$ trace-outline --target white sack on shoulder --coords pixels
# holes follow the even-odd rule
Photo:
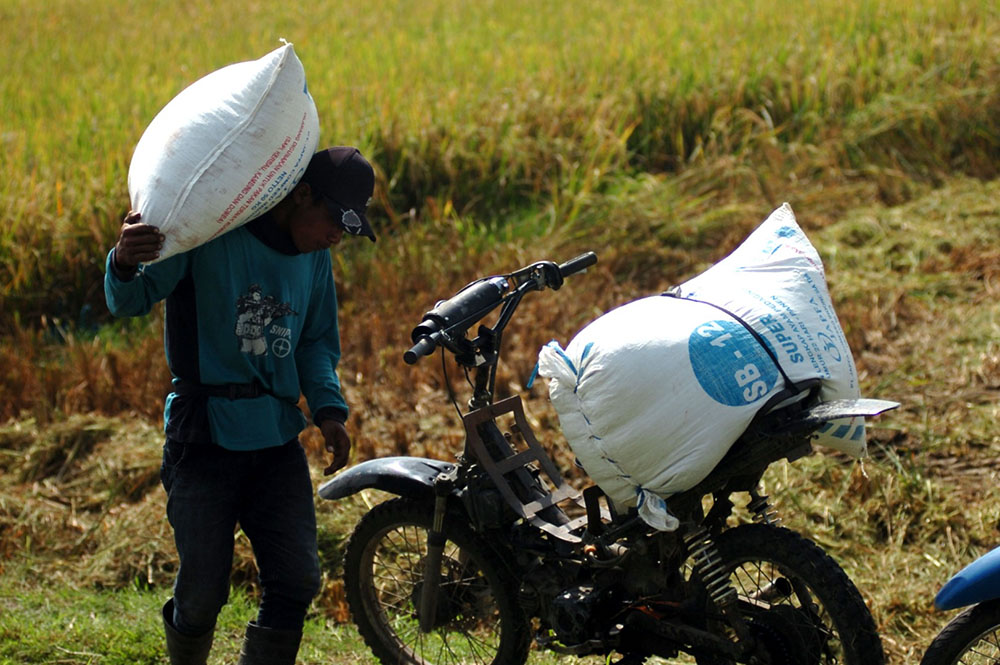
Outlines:
[[[199,79],[173,98],[156,116],[138,141],[129,167],[128,182],[132,209],[140,213],[143,222],[157,226],[166,237],[159,260],[202,244],[268,211],[298,183],[319,142],[319,123],[315,104],[307,89],[304,70],[290,43],[286,44],[257,60],[232,64]]]

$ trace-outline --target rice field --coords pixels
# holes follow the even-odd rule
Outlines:
[[[614,305],[682,281],[722,257],[777,205],[788,200],[824,259],[832,295],[856,358],[866,396],[900,400],[904,408],[872,425],[870,458],[863,465],[825,454],[774,470],[767,482],[789,525],[809,535],[840,560],[871,606],[893,665],[915,662],[946,618],[929,607],[933,593],[949,574],[997,542],[999,335],[995,306],[1000,254],[997,177],[1000,161],[1000,9],[986,1],[821,0],[793,5],[775,0],[545,3],[433,0],[283,5],[265,2],[0,0],[0,148],[0,566],[5,578],[0,605],[0,662],[18,662],[11,644],[29,643],[32,657],[71,663],[140,662],[131,646],[92,660],[116,612],[111,591],[145,607],[169,586],[174,561],[157,480],[160,415],[169,375],[162,357],[161,317],[111,322],[102,299],[103,262],[128,205],[127,175],[132,149],[156,112],[190,82],[229,63],[261,57],[286,39],[294,43],[319,110],[323,143],[358,145],[378,168],[377,192],[370,213],[380,235],[377,245],[344,243],[334,257],[344,340],[341,374],[353,412],[354,461],[387,454],[452,456],[462,441],[435,362],[409,368],[400,361],[411,328],[425,310],[475,277],[595,248],[601,262],[581,280],[525,306],[499,379],[507,391],[521,392],[542,344],[553,338],[566,342],[579,327]],[[346,615],[337,575],[340,546],[361,505],[320,507],[329,576],[314,613],[314,640],[368,662],[357,642],[341,643]],[[526,394],[541,437],[567,471],[573,469],[542,385]],[[97,620],[82,649],[60,643],[66,591]],[[251,590],[253,564],[246,550],[239,553],[235,583]],[[321,468],[315,431],[304,438]],[[322,662],[322,650],[313,648],[303,662]],[[22,608],[32,623],[7,620]]]
[[[294,43],[319,110],[324,143],[358,145],[381,170],[376,210],[383,227],[394,229],[429,218],[476,226],[526,225],[520,236],[556,233],[587,216],[595,197],[644,176],[684,178],[673,203],[682,208],[707,196],[727,202],[811,196],[844,182],[874,182],[879,196],[900,203],[917,183],[934,183],[955,172],[993,178],[997,170],[998,9],[989,1],[929,2],[812,2],[794,8],[778,0],[739,0],[711,8],[693,0],[550,3],[531,1],[465,3],[458,0],[374,3],[371,7],[329,2],[303,8],[263,2],[52,1],[3,0],[0,19],[8,36],[0,46],[5,73],[0,83],[0,169],[7,174],[0,186],[1,329],[9,333],[14,318],[34,327],[42,316],[78,317],[82,304],[100,305],[92,280],[128,206],[127,171],[132,149],[156,112],[190,82],[229,63],[261,57],[286,39]]]

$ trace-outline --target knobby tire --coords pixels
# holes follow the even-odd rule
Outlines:
[[[416,610],[424,574],[423,565],[428,530],[432,527],[433,503],[397,498],[378,505],[363,517],[350,537],[346,550],[344,567],[345,591],[354,621],[366,644],[384,665],[441,665],[473,663],[484,665],[521,665],[526,661],[531,637],[525,617],[517,601],[517,585],[510,580],[496,556],[475,534],[463,520],[448,516],[444,529],[446,538],[437,624],[429,633],[420,633]]]
[[[950,621],[928,646],[920,665],[988,665],[1000,663],[1000,599],[989,601],[967,608]]]
[[[736,591],[741,611],[758,637],[775,645],[768,648],[774,664],[793,663],[797,665],[885,665],[884,651],[873,618],[858,590],[838,564],[813,542],[790,530],[764,524],[747,524],[724,531],[714,541]],[[808,635],[800,641],[770,637],[788,629],[790,616],[793,622],[809,623]],[[788,581],[795,590],[789,597],[759,602],[764,593],[759,589],[776,588],[775,580],[782,584]],[[698,665],[729,665],[730,661],[703,656],[697,659]],[[813,607],[816,617],[803,620],[809,612],[800,607]],[[789,649],[790,645],[810,644],[808,649]]]

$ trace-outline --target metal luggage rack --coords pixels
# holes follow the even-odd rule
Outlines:
[[[520,396],[516,395],[472,411],[463,417],[468,443],[479,463],[498,489],[505,500],[517,515],[543,531],[567,543],[576,544],[583,542],[582,533],[589,521],[583,494],[567,482],[556,465],[536,438],[527,420]],[[508,444],[505,457],[497,460],[491,455],[479,432],[480,424],[508,414],[513,416],[514,422],[509,433],[504,436]],[[524,502],[517,496],[509,476],[521,472],[533,473],[537,470],[543,472],[547,486],[545,495],[531,501]],[[585,512],[580,517],[570,518],[559,505],[565,503],[576,506]],[[518,437],[524,442],[524,449],[517,450],[515,442]],[[610,520],[610,513],[602,506],[601,517]]]

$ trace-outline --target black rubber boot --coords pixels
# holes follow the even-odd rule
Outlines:
[[[205,665],[213,642],[214,629],[209,631],[202,635],[193,637],[178,632],[172,623],[173,611],[173,598],[162,607],[163,622],[166,636],[166,647],[169,659],[171,665]]]
[[[245,637],[238,665],[294,665],[302,634],[302,630],[288,630],[265,628],[252,622],[247,625]]]

